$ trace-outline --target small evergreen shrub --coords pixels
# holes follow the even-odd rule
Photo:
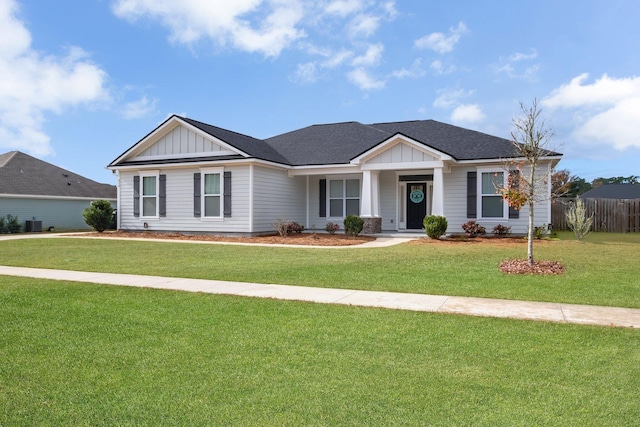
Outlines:
[[[345,234],[349,236],[357,236],[363,230],[364,224],[364,220],[356,215],[349,215],[344,219],[344,224]]]
[[[111,224],[113,215],[113,209],[110,202],[106,200],[96,200],[91,202],[90,206],[83,211],[83,215],[85,223],[93,228],[98,232],[102,232],[108,228]]]
[[[6,220],[2,217],[0,217],[0,234],[2,234],[7,233],[5,221]]]
[[[7,216],[6,214],[5,227],[5,232],[10,233],[17,233],[21,232],[22,228],[22,226],[17,216],[13,216],[9,214]]]
[[[534,227],[534,231],[533,236],[534,234],[534,239],[538,239],[539,240],[545,238],[549,235],[549,230],[547,226],[545,225],[541,225],[543,226]]]
[[[506,237],[510,235],[511,235],[511,227],[499,224],[493,227],[493,234],[497,237]]]
[[[475,237],[486,234],[486,230],[485,227],[479,224],[475,220],[471,220],[462,225],[462,229],[464,230],[467,237]]]
[[[340,227],[339,224],[331,222],[327,222],[325,229],[328,233],[333,235],[334,234],[338,231]]]
[[[433,239],[437,239],[446,233],[448,223],[445,217],[436,215],[431,215],[424,218],[423,222],[427,236]]]

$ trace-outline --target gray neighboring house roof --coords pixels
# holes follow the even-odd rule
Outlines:
[[[640,199],[640,184],[604,184],[586,192],[579,197],[584,198],[619,199]]]
[[[65,197],[115,200],[117,196],[117,188],[113,185],[99,183],[18,151],[13,151],[0,155],[0,194]]]

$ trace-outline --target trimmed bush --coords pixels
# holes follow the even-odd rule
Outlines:
[[[333,235],[334,234],[338,231],[340,227],[339,224],[331,222],[327,222],[325,229],[328,233]]]
[[[93,228],[98,232],[102,232],[108,228],[111,224],[113,215],[113,209],[110,202],[106,200],[96,200],[91,202],[90,206],[83,211],[83,215],[85,223]]]
[[[9,233],[17,233],[21,232],[22,228],[22,226],[17,216],[13,216],[9,214],[7,216],[6,214],[6,219],[4,222],[4,231],[2,232]]]
[[[462,229],[464,230],[467,237],[475,237],[486,234],[486,228],[479,224],[475,220],[471,220],[466,223],[462,225]]]
[[[345,234],[349,236],[357,236],[363,230],[364,224],[364,220],[356,215],[349,215],[344,219],[344,224]]]
[[[433,239],[437,239],[446,233],[448,223],[445,217],[436,215],[431,215],[424,218],[423,222],[427,236]]]
[[[506,237],[510,235],[511,235],[511,227],[499,224],[493,227],[493,234],[497,237]]]
[[[300,225],[299,223],[295,222],[292,221],[287,224],[287,234],[293,234],[291,233],[301,234],[304,230],[304,226]]]

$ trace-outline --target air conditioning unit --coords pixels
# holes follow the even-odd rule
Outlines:
[[[38,220],[27,220],[26,223],[25,231],[28,232],[42,232],[42,221]]]

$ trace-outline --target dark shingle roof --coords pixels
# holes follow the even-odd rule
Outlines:
[[[266,139],[267,143],[287,158],[292,165],[344,164],[388,138],[392,135],[384,131],[367,126],[357,122],[347,122],[335,124],[315,125]]]
[[[263,141],[252,137],[231,131],[214,126],[191,119],[183,117],[178,117],[182,120],[201,130],[206,133],[215,137],[251,156],[260,159],[284,164],[288,163],[284,157],[270,146]]]
[[[614,199],[640,199],[640,184],[603,184],[588,191],[579,197],[584,198],[591,198]]]
[[[18,151],[14,151],[0,155],[0,194],[29,195],[107,199],[116,199],[117,191],[115,186],[96,182]]]
[[[515,148],[510,140],[455,126],[432,120],[424,120],[422,121],[414,121],[383,123],[372,124],[371,126],[393,134],[399,133],[446,154],[457,160],[467,160],[486,159],[507,158],[517,156]]]

